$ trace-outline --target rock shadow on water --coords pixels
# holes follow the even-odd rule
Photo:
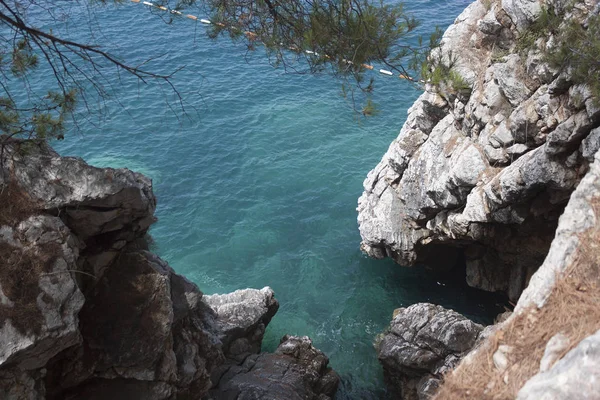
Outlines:
[[[497,315],[512,308],[506,295],[500,292],[490,292],[471,287],[467,283],[467,274],[465,256],[459,251],[455,257],[450,258],[446,268],[432,268],[426,265],[418,265],[414,267],[400,267],[390,261],[391,267],[397,270],[392,272],[395,278],[389,279],[390,285],[402,288],[401,292],[408,295],[400,300],[397,307],[404,307],[412,304],[425,302],[443,306],[443,307],[457,311],[475,322],[485,325],[492,324]]]

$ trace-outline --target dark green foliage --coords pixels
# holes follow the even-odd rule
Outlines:
[[[38,62],[37,55],[33,53],[32,49],[28,41],[24,39],[19,39],[16,43],[13,49],[12,57],[10,67],[12,74],[20,77],[25,75],[27,71],[31,70],[37,66]]]
[[[467,81],[454,69],[455,61],[455,57],[450,53],[446,59],[442,59],[439,53],[431,54],[427,62],[422,65],[421,75],[424,80],[435,87],[438,93],[445,97],[468,96],[471,91],[471,87]]]
[[[600,15],[592,13],[586,16],[574,7],[575,2],[565,5],[560,11],[552,8],[543,8],[539,17],[531,26],[521,33],[517,41],[516,50],[525,55],[530,50],[535,48],[535,42],[540,38],[553,38],[552,42],[547,44],[543,51],[544,59],[548,64],[561,72],[566,71],[574,84],[584,84],[589,87],[596,102],[600,102]]]
[[[71,41],[53,33],[52,29],[46,31],[33,26],[27,18],[36,12],[46,12],[50,18],[56,18],[57,26],[61,26],[69,16],[70,2],[55,2],[48,0],[26,0],[14,2],[0,1],[0,73],[0,146],[14,137],[28,139],[39,142],[63,138],[68,120],[72,118],[77,104],[82,103],[86,108],[89,103],[86,97],[88,91],[94,92],[94,100],[106,98],[107,94],[101,82],[107,78],[101,75],[101,69],[108,65],[135,76],[143,82],[149,79],[158,79],[169,82],[170,76],[158,75],[133,66],[128,65],[112,55],[101,50],[99,46]],[[33,89],[29,81],[33,74],[52,74],[55,82],[51,90],[42,91]],[[92,3],[104,4],[109,3],[120,3],[125,0],[91,0]]]
[[[44,141],[50,139],[63,139],[65,124],[66,120],[74,110],[76,102],[76,91],[72,89],[64,92],[50,92],[31,107],[27,108],[19,108],[15,104],[9,97],[0,97],[0,131],[8,137],[19,137]]]
[[[565,11],[557,12],[552,8],[545,7],[547,8],[543,8],[539,16],[527,29],[520,33],[517,39],[516,51],[522,54],[526,54],[531,49],[535,47],[535,42],[540,38],[547,38],[548,36],[557,32],[565,15]]]
[[[193,0],[155,0],[152,10],[168,20],[183,15],[164,11],[180,11],[211,16],[210,34],[215,37],[222,33],[245,40],[249,48],[256,48],[260,42],[275,65],[296,68],[300,65],[308,65],[310,72],[329,71],[346,80],[350,78],[367,94],[373,90],[373,84],[363,85],[363,74],[367,64],[377,63],[406,76],[415,76],[429,49],[438,42],[440,32],[436,33],[425,46],[420,38],[415,46],[402,42],[419,24],[404,12],[402,5],[375,0],[210,0],[200,2]],[[61,15],[56,25],[62,25],[70,16],[67,8],[63,13],[47,11],[60,6],[49,0],[24,0],[17,3],[0,1],[0,31],[6,40],[0,42],[0,135],[38,140],[63,139],[67,120],[73,117],[76,103],[86,107],[107,96],[103,83],[112,80],[99,72],[107,65],[134,76],[144,83],[151,79],[163,80],[177,93],[170,80],[171,75],[159,75],[135,66],[131,66],[96,45],[69,41],[58,34],[36,28],[28,21],[29,9],[46,10],[50,16]],[[42,70],[42,64],[45,71],[53,74],[57,87],[45,94],[34,93],[27,82],[29,76]],[[376,114],[375,106],[368,100],[362,111],[363,115]],[[92,4],[122,3],[124,0],[84,0]],[[94,100],[87,102],[86,97],[91,90]],[[302,56],[306,62],[301,64],[293,63]],[[28,93],[23,101],[22,91]]]
[[[412,57],[409,58],[408,66],[411,71],[415,71],[419,74],[421,79],[426,80],[427,70],[431,65],[439,61],[439,56],[433,51],[439,47],[440,41],[443,35],[443,31],[437,26],[435,30],[429,37],[427,46],[423,44],[423,37],[418,37],[418,44],[417,51],[412,52]]]
[[[586,84],[590,88],[593,97],[596,103],[600,103],[600,15],[590,15],[584,25],[573,20],[571,20],[564,24],[556,34],[556,46],[549,49],[546,53],[546,59],[549,64],[562,71],[568,71],[574,84]]]
[[[65,120],[69,114],[73,112],[75,105],[75,90],[65,90],[61,92],[48,92],[46,96],[32,101],[24,106],[17,105],[8,88],[12,81],[26,78],[28,74],[35,70],[39,62],[38,56],[32,48],[30,39],[26,36],[16,37],[12,43],[5,43],[0,48],[0,70],[4,78],[3,82],[4,95],[0,97],[0,132],[8,137],[16,136],[42,140],[53,138],[61,139],[63,136]]]
[[[367,101],[365,105],[361,111],[364,116],[372,116],[377,115],[380,111],[375,103],[373,103],[371,99],[367,99]]]
[[[410,37],[418,25],[417,21],[405,12],[401,3],[373,0],[321,0],[315,1],[293,0],[207,0],[207,6],[212,24],[212,35],[227,34],[233,38],[245,40],[249,49],[254,50],[259,42],[266,50],[272,64],[297,72],[306,64],[310,73],[327,71],[343,79],[343,95],[351,97],[353,103],[357,100],[353,88],[358,86],[362,91],[364,106],[356,109],[366,116],[375,115],[377,111],[368,97],[373,88],[372,83],[363,83],[363,75],[368,65],[379,65],[400,75],[418,79],[421,67],[430,51],[438,44],[442,31],[436,30],[426,42],[422,37]],[[305,62],[296,63],[301,57]]]
[[[422,48],[401,43],[401,40],[418,26],[417,22],[405,13],[401,4],[375,3],[369,0],[326,0],[310,2],[299,0],[209,0],[208,5],[213,23],[213,35],[226,32],[233,37],[245,38],[249,45],[259,42],[265,46],[274,63],[286,66],[306,51],[314,52],[306,56],[311,72],[321,71],[327,67],[332,67],[333,73],[357,75],[364,71],[364,64],[381,63],[394,70],[405,72],[402,61],[406,62],[405,57],[424,52]]]

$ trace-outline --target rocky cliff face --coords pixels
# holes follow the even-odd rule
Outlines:
[[[226,385],[238,375],[232,373],[231,365],[262,362],[263,367],[294,371],[278,393],[289,398],[300,389],[307,399],[327,399],[335,393],[338,377],[327,365],[328,359],[312,346],[308,338],[287,338],[275,355],[258,355],[265,328],[277,310],[278,304],[271,289],[248,289],[225,295],[206,296],[193,284],[177,274],[160,258],[148,251],[146,232],[153,220],[156,202],[149,178],[125,169],[100,169],[89,166],[79,159],[60,157],[48,147],[13,141],[2,147],[0,176],[0,398],[13,400],[56,399],[198,399],[208,395],[210,389]],[[246,386],[239,384],[235,398],[250,398]],[[267,384],[260,389],[267,399],[272,393]]]
[[[481,325],[475,323],[454,311],[445,309],[443,307],[425,303],[419,303],[406,308],[397,309],[388,331],[381,335],[376,346],[378,357],[383,367],[387,385],[395,398],[409,400],[428,399],[435,393],[443,375],[453,369],[464,355],[473,348],[483,329]]]
[[[275,352],[249,355],[241,364],[233,363],[228,364],[228,368],[219,378],[215,379],[216,385],[210,392],[210,398],[216,400],[303,400],[307,399],[324,400],[332,398],[336,391],[339,379],[336,373],[327,367],[328,359],[322,352],[314,348],[310,339],[305,337],[284,336]]]
[[[529,285],[519,300],[513,314],[505,321],[494,326],[491,332],[463,360],[456,369],[445,377],[445,381],[435,399],[444,400],[461,399],[468,395],[474,398],[557,399],[594,399],[598,397],[598,386],[600,361],[599,342],[600,316],[598,312],[600,305],[600,254],[597,247],[600,231],[600,151],[595,154],[595,161],[571,197],[564,213],[560,218],[556,235],[546,259],[533,276]]]
[[[492,327],[465,329],[464,335],[457,335],[455,323],[476,325],[436,306],[423,303],[397,312],[377,351],[391,389],[402,399],[514,399],[546,399],[597,398],[598,382],[600,313],[598,244],[600,201],[600,109],[587,86],[574,84],[569,71],[554,70],[543,61],[542,52],[553,45],[555,31],[548,30],[524,48],[521,38],[531,34],[530,28],[548,8],[566,12],[560,23],[587,24],[589,16],[599,13],[598,1],[574,2],[525,0],[505,0],[472,3],[446,32],[437,57],[451,65],[470,89],[454,90],[448,82],[428,87],[409,111],[407,121],[378,166],[367,177],[358,208],[363,251],[376,258],[391,257],[401,265],[429,264],[443,269],[460,257],[466,260],[468,284],[489,291],[505,291],[517,304],[514,313]],[[465,344],[456,350],[454,337],[465,338]]]
[[[472,3],[445,32],[438,57],[467,82],[468,89],[454,90],[447,85],[429,86],[409,110],[407,121],[381,161],[368,175],[358,206],[358,217],[363,251],[376,258],[390,257],[403,266],[422,264],[444,268],[460,257],[466,259],[467,282],[472,286],[491,291],[505,291],[513,301],[518,299],[528,280],[547,254],[558,220],[570,195],[586,172],[600,143],[600,109],[592,99],[587,87],[573,84],[568,74],[554,70],[542,61],[542,50],[551,45],[552,36],[545,35],[527,48],[519,48],[519,38],[537,18],[544,7],[564,7],[561,1],[505,0]],[[596,4],[581,1],[566,18],[583,20]]]

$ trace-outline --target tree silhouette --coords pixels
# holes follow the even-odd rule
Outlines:
[[[304,58],[309,73],[328,71],[347,80],[352,79],[366,91],[372,90],[372,82],[362,86],[363,73],[370,63],[379,63],[408,77],[408,67],[415,69],[437,37],[424,47],[420,41],[414,47],[401,41],[417,27],[417,22],[405,13],[401,4],[393,5],[363,0],[325,0],[321,1],[301,0],[159,0],[154,2],[153,10],[169,16],[168,20],[185,16],[186,12],[198,12],[210,17],[209,34],[212,38],[227,33],[232,39],[244,41],[249,49],[255,49],[259,44],[264,47],[271,62],[289,68],[295,68],[297,59]],[[171,81],[174,73],[161,74],[145,69],[146,61],[140,65],[133,65],[105,50],[97,44],[68,39],[53,31],[35,26],[30,15],[34,12],[47,12],[53,22],[62,23],[71,17],[68,9],[58,12],[67,3],[47,0],[0,0],[0,86],[0,133],[4,141],[17,137],[43,141],[63,138],[66,120],[73,119],[76,106],[82,103],[89,111],[88,97],[90,90],[103,99],[107,94],[102,78],[107,79],[106,64],[113,66],[118,77],[123,73],[134,77],[144,84],[156,80],[166,83],[178,94]],[[53,75],[55,88],[41,96],[28,96],[25,102],[15,95],[15,81],[26,81],[31,75],[39,72],[43,64]],[[124,0],[96,0],[89,3],[81,2],[89,7],[124,2]]]

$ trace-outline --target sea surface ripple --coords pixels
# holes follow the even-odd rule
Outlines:
[[[97,104],[103,112],[80,121],[63,142],[54,144],[63,155],[76,155],[97,166],[126,167],[151,176],[158,201],[157,222],[151,230],[157,251],[174,269],[196,283],[206,293],[227,292],[242,288],[272,286],[282,307],[265,333],[264,350],[274,350],[283,334],[308,335],[330,358],[331,364],[344,378],[338,399],[384,398],[382,375],[373,346],[374,337],[386,327],[395,308],[426,300],[451,307],[481,320],[487,318],[493,305],[482,303],[476,295],[451,280],[443,281],[424,270],[401,268],[390,261],[369,259],[360,253],[355,210],[367,172],[376,165],[403,124],[407,109],[420,92],[404,80],[375,74],[375,99],[381,114],[369,119],[357,118],[349,101],[341,96],[341,83],[326,75],[298,75],[270,66],[261,49],[248,53],[244,47],[225,38],[209,40],[201,24],[182,18],[169,24],[140,4],[126,4],[94,9],[94,39],[133,64],[161,54],[147,66],[166,73],[184,66],[173,79],[178,95],[165,85],[144,85],[126,77],[111,80],[113,98]],[[466,0],[419,0],[408,3],[406,8],[422,21],[420,32],[431,32],[437,24],[445,29],[470,1]],[[89,35],[88,30],[72,21],[69,32],[76,38]],[[104,75],[113,77],[114,69],[106,68]],[[52,83],[50,75],[40,85]],[[181,113],[180,98],[187,113]]]

